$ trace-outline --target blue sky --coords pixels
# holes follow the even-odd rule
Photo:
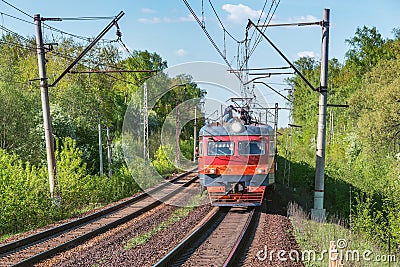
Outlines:
[[[146,50],[160,54],[169,66],[192,61],[208,61],[224,63],[224,61],[216,51],[193,18],[182,0],[89,1],[70,0],[66,1],[42,0],[38,1],[26,0],[5,0],[28,14],[40,14],[44,17],[65,17],[114,16],[123,10],[125,14],[119,23],[123,35],[122,39],[130,50]],[[357,27],[365,25],[369,27],[375,26],[384,38],[392,38],[392,28],[400,27],[400,1],[396,0],[377,1],[373,0],[360,1],[350,0],[281,0],[270,23],[283,23],[313,21],[321,20],[324,8],[330,8],[331,18],[329,57],[336,57],[343,63],[345,52],[349,49],[344,40],[353,37]],[[292,62],[303,55],[312,56],[319,60],[321,47],[321,27],[316,27],[267,28],[266,33]],[[253,0],[210,0],[225,28],[238,40],[244,39],[247,18],[257,21],[265,2]],[[204,18],[206,27],[220,49],[224,49],[223,31],[210,5],[209,0],[188,0],[197,15],[202,18],[202,1],[204,8]],[[83,36],[95,37],[108,23],[108,19],[98,21],[74,21],[48,22],[48,24],[64,31]],[[256,48],[249,61],[249,67],[279,67],[287,65],[264,40]],[[34,34],[34,26],[11,18],[3,14],[0,21],[1,25],[24,36]],[[237,58],[237,43],[226,35],[226,53],[228,61],[235,66]],[[0,0],[0,12],[28,20],[30,18]],[[279,102],[282,107],[284,100],[266,90],[265,94],[270,103]],[[277,83],[276,90],[282,90],[286,87],[280,84],[286,76],[278,76],[265,82]],[[111,30],[105,38],[115,39],[115,30]],[[262,19],[264,19],[272,0],[268,0]],[[46,30],[45,35],[57,34]]]
[[[119,23],[123,34],[123,39],[130,49],[156,51],[172,65],[193,60],[209,60],[224,63],[192,18],[182,0],[166,0],[100,1],[79,1],[75,0],[65,1],[43,0],[39,1],[23,0],[16,1],[6,0],[12,4],[31,15],[38,13],[46,17],[114,16],[121,10],[126,13]],[[382,1],[370,0],[365,1],[321,0],[281,0],[271,22],[290,22],[320,20],[324,8],[331,8],[331,29],[330,56],[342,60],[347,47],[344,40],[353,36],[357,27],[365,25],[369,27],[376,26],[384,37],[391,37],[392,28],[400,26],[400,18],[397,14],[400,10],[400,0],[386,0]],[[264,1],[211,0],[225,27],[238,39],[243,40],[247,20],[250,16],[254,21],[263,7]],[[268,29],[272,38],[286,53],[291,59],[295,59],[300,52],[309,51],[316,55],[320,55],[320,32],[318,27],[304,28],[296,27],[290,28]],[[48,23],[53,26],[63,30],[85,36],[96,36],[108,20],[92,22],[70,21]],[[204,0],[204,6],[206,25],[216,42],[223,47],[223,35],[216,18],[210,7],[208,0]],[[1,24],[24,35],[34,33],[33,25],[24,25],[3,15]],[[0,1],[0,11],[29,20],[29,18]],[[199,17],[201,17],[201,0],[188,0]],[[265,50],[269,46],[260,44],[260,50]],[[233,48],[227,52],[234,56],[235,52]],[[272,0],[268,0],[267,8]]]

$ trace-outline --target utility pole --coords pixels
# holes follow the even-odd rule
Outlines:
[[[330,114],[330,142],[333,143],[334,143],[334,113],[331,109]]]
[[[278,154],[277,143],[277,137],[278,121],[278,112],[279,108],[278,107],[278,103],[275,103],[275,111],[274,128],[274,135],[275,151],[275,161],[276,163],[277,152]]]
[[[326,122],[327,100],[328,62],[329,29],[329,9],[324,9],[322,25],[322,42],[321,65],[321,69],[319,94],[318,132],[316,156],[315,190],[314,188],[314,207],[311,211],[311,218],[317,221],[324,221],[327,213],[323,207],[324,195],[324,179],[325,157],[326,135]]]
[[[147,162],[149,160],[148,145],[148,109],[147,104],[148,106],[148,99],[147,84],[148,83],[144,82],[143,89],[143,123],[144,127],[143,134],[143,157],[145,162]]]
[[[100,176],[104,175],[103,174],[103,163],[102,146],[102,138],[101,129],[102,131],[100,117],[99,115],[98,120],[98,130],[99,152],[100,169]]]
[[[180,110],[179,106],[180,104],[177,96],[176,113],[176,126],[175,131],[176,129],[175,138],[176,143],[175,146],[175,162],[177,167],[179,167],[180,163]],[[178,93],[179,95],[179,92]]]
[[[52,131],[52,126],[51,122],[49,102],[48,87],[48,83],[46,74],[45,55],[41,26],[42,19],[39,14],[34,14],[34,20],[36,32],[36,39],[38,59],[39,73],[41,93],[41,97],[43,118],[43,122],[45,134],[46,149],[49,180],[50,191],[50,195],[53,201],[57,204],[58,202],[57,197],[58,199],[56,184],[56,163],[54,151],[54,143]]]
[[[112,139],[110,135],[109,128],[107,125],[106,129],[107,139],[107,152],[109,167],[109,177],[113,176],[112,175],[112,147],[111,149]]]
[[[197,107],[195,104],[194,111],[194,137],[193,154],[193,163],[197,162],[196,161],[196,153],[197,155],[196,151],[197,137]]]

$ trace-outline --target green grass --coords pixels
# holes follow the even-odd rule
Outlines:
[[[0,242],[2,242],[8,238],[18,234],[20,233],[15,233],[17,234],[4,234],[0,236]]]
[[[203,200],[205,196],[195,195],[189,203],[187,207],[183,207],[176,210],[172,213],[168,220],[162,222],[156,225],[149,231],[139,236],[135,237],[131,239],[124,245],[124,249],[128,250],[134,248],[147,242],[151,237],[175,223],[189,215],[190,212],[195,209],[196,206]]]
[[[335,245],[346,244],[346,247],[337,251],[343,256],[344,266],[361,267],[369,267],[400,266],[400,254],[395,255],[393,250],[389,253],[387,249],[378,246],[376,242],[368,241],[361,235],[352,231],[344,226],[344,222],[339,219],[324,223],[319,223],[308,219],[307,215],[298,205],[290,203],[288,208],[288,212],[294,228],[294,234],[299,245],[300,251],[311,250],[315,251],[316,257],[315,261],[312,256],[310,261],[307,261],[308,257],[305,258],[304,265],[307,267],[320,267],[329,265],[329,252],[322,253],[324,250],[328,251],[330,246],[330,241],[335,241]],[[394,255],[396,260],[389,263],[387,259],[385,262],[378,262],[379,258],[389,257],[387,255]],[[357,252],[360,258],[357,261]],[[323,255],[323,261],[319,259]]]

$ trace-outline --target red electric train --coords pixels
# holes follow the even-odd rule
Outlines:
[[[267,125],[263,125],[251,123],[247,123],[242,120],[236,118],[230,120],[230,122],[208,124],[201,128],[199,135],[199,152],[198,165],[200,180],[200,184],[207,189],[211,204],[214,206],[257,206],[261,205],[267,187],[273,185],[275,181],[275,150],[274,133],[273,128]]]

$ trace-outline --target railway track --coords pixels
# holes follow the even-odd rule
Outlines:
[[[253,208],[249,210],[240,208],[215,208],[209,218],[203,222],[188,236],[154,266],[160,267],[161,266],[232,266],[238,259],[249,235],[258,215],[258,208]]]
[[[80,244],[95,236],[105,232],[136,217],[170,199],[183,190],[198,179],[197,174],[193,172],[187,172],[159,186],[137,196],[115,205],[84,217],[66,223],[61,225],[0,246],[0,266],[30,266],[57,253],[64,251]],[[157,196],[156,199],[151,196]]]

